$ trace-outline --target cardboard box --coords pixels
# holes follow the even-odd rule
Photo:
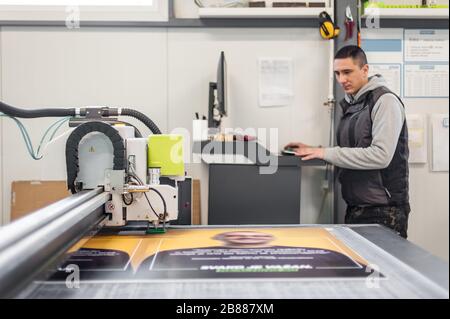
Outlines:
[[[201,195],[200,180],[193,180],[193,186],[192,207],[192,225],[201,225]]]
[[[65,181],[16,181],[12,183],[11,202],[11,221],[16,220],[33,212],[54,203],[71,195],[67,189],[67,185]]]

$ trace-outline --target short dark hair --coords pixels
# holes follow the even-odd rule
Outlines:
[[[365,52],[359,47],[354,45],[349,45],[351,46],[346,46],[342,48],[337,52],[335,56],[335,60],[337,59],[341,59],[352,58],[356,63],[356,60],[359,64],[361,68],[362,67],[367,64],[368,64],[368,60]]]

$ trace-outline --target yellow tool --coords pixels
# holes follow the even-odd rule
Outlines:
[[[328,40],[333,39],[339,36],[340,32],[340,28],[335,24],[330,16],[327,12],[324,11],[320,13],[319,17],[320,29],[320,33],[323,39]]]

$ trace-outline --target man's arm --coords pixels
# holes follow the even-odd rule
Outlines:
[[[364,170],[383,169],[387,167],[391,162],[394,155],[405,119],[405,111],[403,106],[397,98],[392,94],[383,95],[374,107],[372,114],[373,125],[372,130],[373,142],[368,148],[343,148],[339,147],[322,149],[320,148],[305,148],[297,150],[297,155],[301,156],[303,160],[322,159],[336,166],[348,169]]]
[[[393,158],[405,120],[405,111],[403,106],[397,98],[392,94],[387,94],[382,96],[375,106],[372,113],[373,125],[372,132],[373,140],[371,145],[367,148],[340,148],[340,147],[325,149],[324,154],[324,159],[336,166],[348,169],[366,170],[379,169],[383,169],[389,166]]]

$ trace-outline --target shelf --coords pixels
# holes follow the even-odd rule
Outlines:
[[[382,28],[393,28],[416,29],[448,29],[449,16],[448,9],[426,8],[420,9],[398,8],[366,8],[364,16],[362,18],[362,26],[368,28],[373,28],[373,22],[369,15],[379,18],[379,26]]]
[[[199,8],[199,15],[201,19],[225,19],[229,18],[236,19],[243,18],[241,19],[256,18],[273,18],[277,19],[284,18],[317,18],[322,11],[327,11],[331,16],[333,11],[330,7],[324,7],[320,8]]]
[[[369,16],[378,16],[382,19],[445,19],[449,18],[449,9],[443,9],[423,8],[419,9],[411,8],[412,9],[404,8],[365,8],[363,19]]]

